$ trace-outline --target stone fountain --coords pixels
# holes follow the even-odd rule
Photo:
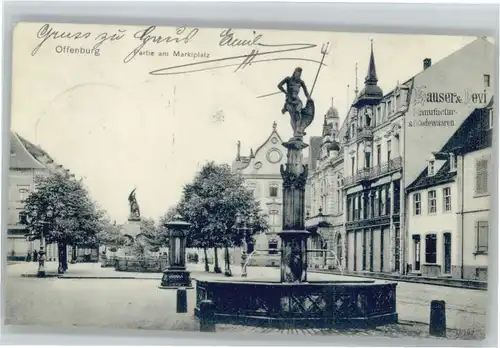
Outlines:
[[[285,78],[279,86],[288,96],[282,111],[290,114],[294,136],[282,145],[287,149],[287,164],[281,167],[283,182],[283,230],[279,235],[281,239],[281,254],[280,279],[254,279],[250,278],[210,280],[196,279],[196,300],[195,315],[199,317],[201,301],[212,300],[215,322],[285,328],[369,327],[397,322],[396,301],[396,283],[370,280],[356,280],[356,278],[340,277],[331,281],[308,281],[307,272],[307,240],[310,234],[305,229],[305,187],[308,171],[308,166],[303,164],[303,151],[308,145],[303,142],[304,130],[314,119],[314,102],[303,88],[308,99],[304,109],[298,95],[298,90],[304,85],[300,78],[301,69],[297,68],[292,77]],[[287,84],[287,91],[282,88],[282,84]]]

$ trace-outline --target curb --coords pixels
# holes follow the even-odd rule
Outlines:
[[[438,280],[434,280],[426,278],[421,278],[391,277],[385,277],[380,275],[374,274],[344,274],[343,276],[366,278],[399,282],[413,283],[417,283],[429,285],[443,286],[446,287],[468,289],[473,290],[486,291],[488,290],[486,282],[484,283],[468,281],[469,284],[452,283]],[[341,273],[339,272],[312,269],[311,272],[328,274],[341,275]]]

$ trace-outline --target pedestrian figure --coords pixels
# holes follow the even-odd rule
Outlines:
[[[38,253],[36,249],[34,249],[33,252],[33,262],[37,262],[38,260]]]

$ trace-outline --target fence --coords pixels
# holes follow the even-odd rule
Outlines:
[[[168,259],[163,256],[158,257],[148,257],[144,258],[124,257],[114,258],[113,261],[108,262],[114,262],[114,266],[116,271],[127,272],[144,272],[161,273],[168,265]]]

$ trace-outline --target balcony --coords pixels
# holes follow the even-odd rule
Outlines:
[[[373,128],[369,127],[365,127],[365,128],[358,130],[357,137],[358,140],[365,140],[372,141],[373,139]]]
[[[349,176],[344,179],[344,186],[351,186],[355,184],[364,182],[375,179],[386,174],[402,169],[402,157],[396,157],[388,162],[369,168],[365,168],[358,171],[354,176],[355,177]]]
[[[342,216],[333,215],[329,214],[328,215],[318,214],[318,215],[308,218],[306,218],[305,223],[305,227],[308,228],[318,226],[320,227],[325,226],[332,226],[334,225],[342,222]]]
[[[346,222],[346,229],[349,230],[363,228],[367,228],[377,226],[385,225],[389,225],[391,221],[390,216],[377,216],[379,217],[375,217],[367,219]]]

